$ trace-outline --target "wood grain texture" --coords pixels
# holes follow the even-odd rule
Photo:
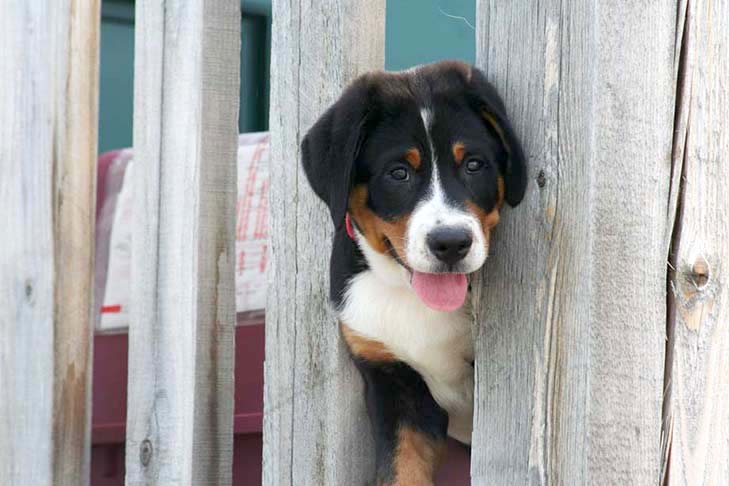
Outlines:
[[[0,2],[0,66],[0,227],[4,228],[0,241],[0,396],[0,484],[65,485],[89,484],[91,396],[92,305],[98,90],[98,57],[100,17],[99,1],[58,1]]]
[[[674,111],[676,4],[668,1],[630,2],[577,1],[513,2],[502,0],[480,0],[477,5],[477,61],[501,92],[530,162],[530,185],[521,207],[504,213],[476,296],[476,408],[472,465],[473,484],[531,484],[652,485],[659,479],[666,316],[666,265],[672,229],[671,148]]]
[[[263,476],[263,485],[370,485],[374,479],[374,449],[364,403],[362,380],[350,360],[328,307],[328,267],[332,226],[328,212],[309,187],[300,165],[299,141],[319,115],[337,98],[346,84],[358,74],[384,66],[385,1],[381,0],[327,0],[321,1],[273,0],[271,115],[270,263],[266,323]]]
[[[677,46],[680,55],[674,158],[676,186],[680,187],[671,260],[674,269],[669,290],[669,336],[666,383],[667,393],[665,410],[666,422],[664,458],[667,462],[665,481],[671,485],[716,485],[729,483],[729,287],[727,275],[729,264],[729,197],[725,182],[729,179],[729,134],[726,129],[729,118],[729,58],[729,1],[682,1]]]
[[[132,281],[126,457],[126,484],[230,484],[232,464],[233,366],[235,307],[234,294],[234,235],[240,32],[240,3],[236,0],[205,1],[201,0],[141,1],[136,2],[134,146],[135,222],[132,235]]]

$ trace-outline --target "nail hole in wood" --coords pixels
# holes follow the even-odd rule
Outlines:
[[[143,466],[147,467],[151,460],[153,452],[151,441],[149,439],[145,439],[140,446],[140,460]]]

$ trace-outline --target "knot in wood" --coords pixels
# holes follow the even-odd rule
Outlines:
[[[30,301],[32,300],[33,288],[32,281],[28,280],[25,285],[25,295],[27,300]]]
[[[152,442],[148,439],[145,439],[140,446],[140,460],[143,466],[146,467],[148,466],[151,460],[153,452]]]
[[[546,184],[546,178],[545,174],[543,170],[540,170],[537,176],[537,183],[538,187],[543,188]]]
[[[710,270],[708,262],[704,258],[700,256],[694,263],[692,267],[690,276],[692,281],[697,289],[701,289],[706,286],[709,280],[710,274]]]

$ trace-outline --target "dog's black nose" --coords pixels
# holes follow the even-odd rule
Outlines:
[[[439,260],[449,265],[453,265],[465,257],[469,250],[472,244],[472,234],[468,229],[461,227],[441,227],[433,230],[427,235],[427,243],[430,250]]]

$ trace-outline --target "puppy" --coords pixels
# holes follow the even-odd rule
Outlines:
[[[487,257],[491,232],[499,219],[504,200],[513,207],[522,200],[527,183],[524,153],[506,117],[503,102],[479,70],[458,62],[440,62],[397,73],[375,72],[358,77],[305,135],[302,144],[302,165],[314,193],[328,205],[335,228],[330,267],[330,295],[344,339],[365,382],[367,406],[376,442],[377,484],[431,484],[448,436],[470,445],[472,428],[474,359],[468,298],[468,275],[480,269]]]

